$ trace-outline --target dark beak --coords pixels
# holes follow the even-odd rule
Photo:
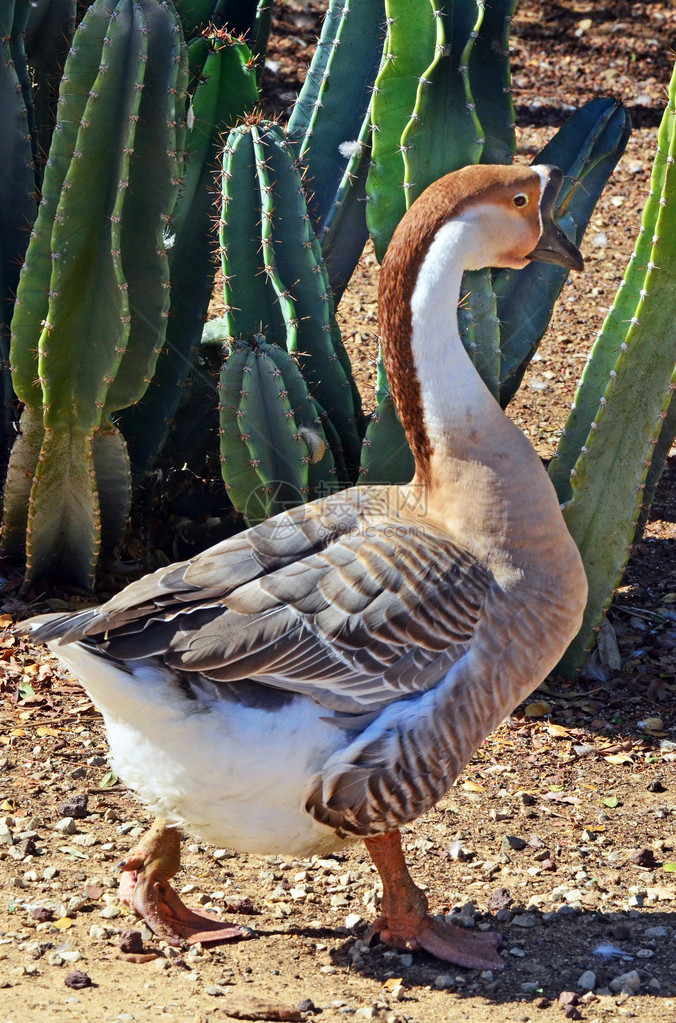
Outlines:
[[[542,222],[542,232],[537,245],[526,258],[554,264],[579,271],[584,270],[584,261],[578,248],[565,234],[553,219],[554,205],[563,181],[563,174],[558,167],[550,166],[546,168],[548,172],[548,180],[541,199],[540,210]]]

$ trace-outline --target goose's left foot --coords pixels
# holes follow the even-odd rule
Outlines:
[[[235,939],[252,937],[252,930],[238,925],[225,925],[211,914],[188,909],[168,882],[180,867],[180,836],[177,829],[170,827],[161,819],[157,819],[138,845],[120,864],[123,874],[120,883],[120,899],[142,917],[156,935],[173,945],[194,944],[198,942],[218,943]]]
[[[414,883],[407,869],[402,850],[400,833],[396,831],[367,839],[365,843],[383,882],[383,914],[372,927],[372,933],[378,933],[386,944],[411,950],[424,949],[438,958],[472,969],[502,969],[506,965],[496,951],[501,936],[492,932],[473,933],[452,924],[440,921],[429,915],[427,900],[424,894]]]

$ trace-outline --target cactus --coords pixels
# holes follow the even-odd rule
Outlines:
[[[404,169],[402,157],[402,135],[415,109],[418,84],[435,59],[435,48],[441,45],[439,22],[429,0],[384,0],[388,27],[381,68],[374,85],[371,116],[373,126],[372,157],[366,188],[369,199],[367,207],[367,224],[373,239],[378,260],[382,259],[395,228],[407,208],[404,186]]]
[[[4,473],[15,432],[15,426],[18,416],[9,368],[9,329],[20,266],[24,256],[30,231],[37,209],[35,192],[34,161],[26,96],[20,82],[17,68],[21,65],[21,33],[28,11],[28,4],[8,3],[0,11],[0,138],[3,148],[3,158],[0,164],[0,475]]]
[[[368,424],[362,445],[360,484],[404,484],[410,482],[414,474],[415,464],[391,394],[387,393],[378,404]]]
[[[223,479],[234,506],[253,524],[287,508],[321,495],[320,483],[331,489],[335,475],[335,463],[317,408],[310,395],[294,358],[277,345],[266,343],[260,336],[249,342],[237,341],[232,345],[221,374],[220,393],[220,429]]]
[[[294,354],[311,392],[339,434],[349,470],[355,475],[360,453],[360,401],[334,319],[332,299],[320,250],[310,223],[293,145],[279,126],[254,119],[229,133],[224,155],[221,237],[227,339],[231,343],[259,332]]]
[[[101,518],[118,537],[127,514],[126,501],[118,497],[101,509],[109,485],[97,481],[119,476],[124,447],[108,417],[110,413],[137,399],[147,386],[164,339],[168,309],[168,269],[163,230],[174,206],[178,189],[177,134],[185,97],[186,63],[177,20],[169,7],[152,0],[121,0],[112,8],[107,0],[96,0],[77,31],[68,60],[58,108],[58,122],[45,175],[42,202],[21,275],[13,320],[11,355],[16,392],[28,409],[20,443],[13,452],[9,480],[32,473],[29,461],[39,447],[28,506],[24,506],[22,489],[8,485],[4,501],[8,527],[2,540],[6,553],[20,554],[25,534],[28,582],[52,570],[89,586],[100,542]]]
[[[675,334],[672,311],[676,300],[676,235],[673,212],[676,207],[676,70],[671,82],[668,105],[658,134],[658,148],[640,234],[615,302],[592,349],[557,453],[549,472],[564,505],[564,518],[581,551],[589,581],[589,597],[582,628],[561,662],[560,671],[569,676],[582,665],[626,566],[639,517],[647,515],[646,478],[650,470],[649,488],[653,488],[674,435],[673,391],[676,387]]]
[[[337,300],[350,277],[368,236],[363,188],[359,190],[351,186],[368,160],[367,143],[370,132],[369,111],[372,89],[380,63],[384,34],[382,0],[331,0],[312,62],[289,121],[287,134],[298,142],[298,153],[305,169],[305,183],[310,195],[309,210],[327,262],[332,289]],[[327,239],[328,253],[322,237],[330,224],[334,233]],[[335,243],[337,219],[340,220],[340,244]],[[346,221],[346,209],[350,206],[350,225]]]
[[[144,398],[121,416],[121,425],[128,441],[134,474],[141,477],[165,441],[192,369],[214,283],[217,245],[213,227],[213,198],[211,190],[214,185],[221,137],[244,113],[254,107],[258,96],[255,68],[251,52],[244,42],[224,32],[213,31],[208,37],[206,48],[199,39],[196,48],[205,57],[191,101],[185,177],[174,213],[169,261],[171,280],[171,315],[168,323],[165,348],[157,365],[152,388],[147,391]]]

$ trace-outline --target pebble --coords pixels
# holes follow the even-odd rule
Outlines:
[[[596,975],[594,971],[590,970],[587,970],[582,973],[577,982],[577,987],[585,991],[593,991],[596,985]]]
[[[516,915],[512,920],[512,925],[524,928],[530,928],[535,927],[538,923],[537,917],[531,913],[526,912]]]
[[[58,811],[63,818],[68,818],[81,819],[88,816],[88,797],[87,793],[75,793],[70,796],[59,806]]]
[[[64,984],[68,987],[74,989],[81,989],[92,986],[92,979],[85,973],[78,970],[74,970],[69,972],[64,979]]]
[[[501,852],[509,852],[510,850],[521,851],[527,847],[527,842],[523,839],[517,836],[511,835],[503,835],[501,842]]]
[[[453,976],[449,974],[440,974],[434,979],[433,986],[437,989],[441,990],[454,988],[455,982]]]
[[[508,909],[513,902],[510,894],[509,889],[502,887],[495,890],[488,899],[486,905],[488,911],[494,912]]]
[[[648,928],[643,935],[647,938],[665,938],[669,936],[669,929],[661,925]]]
[[[224,991],[219,985],[213,985],[205,988],[205,994],[209,995],[213,997],[219,997],[224,995]]]
[[[375,1015],[375,1009],[372,1007],[363,1007],[356,1010],[354,1014],[356,1017],[366,1019],[373,1019]]]
[[[610,990],[615,993],[620,993],[626,989],[632,992],[637,991],[640,987],[641,983],[641,979],[639,974],[635,969],[626,973],[621,974],[612,979],[609,984]]]
[[[519,947],[515,946],[509,950],[509,954],[515,957],[524,958],[527,954],[525,950]]]
[[[66,816],[55,825],[55,830],[68,835],[73,835],[78,831],[74,820],[72,816]]]
[[[357,926],[362,922],[363,918],[359,914],[355,913],[351,913],[346,916],[345,922],[345,928],[351,929]]]

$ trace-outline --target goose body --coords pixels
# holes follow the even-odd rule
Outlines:
[[[521,267],[534,257],[581,268],[579,253],[552,223],[551,209],[561,175],[555,168],[471,167],[440,180],[420,197],[398,227],[381,269],[379,304],[384,354],[392,392],[415,457],[417,474],[407,487],[355,487],[274,517],[181,564],[171,565],[133,584],[104,605],[71,615],[40,616],[32,626],[80,679],[104,717],[115,769],[156,814],[217,844],[255,853],[323,854],[363,837],[383,877],[388,919],[380,930],[390,943],[424,948],[465,965],[501,964],[492,947],[470,950],[431,923],[398,853],[397,829],[431,807],[449,788],[482,740],[551,671],[580,625],[587,587],[579,555],[564,525],[555,494],[538,456],[482,384],[458,337],[457,307],[463,270],[490,265]],[[145,852],[134,860],[139,877],[149,869]]]

